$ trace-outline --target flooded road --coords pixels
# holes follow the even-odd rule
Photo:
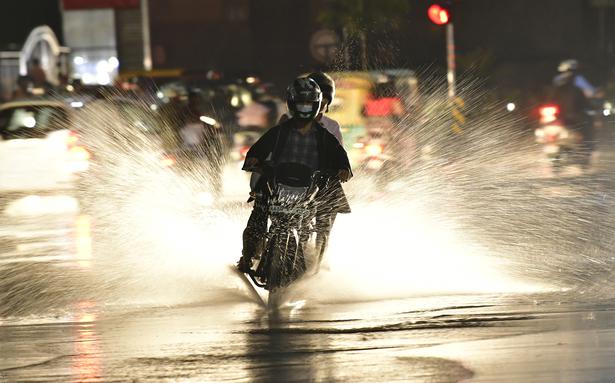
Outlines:
[[[608,234],[612,205],[612,185],[599,174],[576,178],[536,180],[525,186],[517,182],[489,182],[489,198],[471,199],[487,189],[435,189],[426,197],[409,193],[414,199],[378,201],[354,204],[352,215],[338,217],[325,264],[319,275],[294,287],[277,312],[267,311],[251,299],[243,284],[227,270],[240,253],[239,235],[249,212],[243,204],[226,202],[222,208],[195,209],[158,192],[137,194],[119,204],[107,203],[100,208],[117,214],[94,216],[79,213],[13,216],[3,218],[0,228],[0,382],[206,381],[271,382],[377,382],[542,381],[606,382],[615,377],[615,301],[611,299],[612,248]],[[431,211],[423,200],[438,207]],[[479,201],[481,211],[472,213]]]
[[[268,311],[255,302],[237,278],[227,271],[213,280],[206,271],[164,273],[143,260],[140,271],[157,270],[156,285],[132,275],[129,284],[108,261],[99,262],[92,256],[91,219],[76,215],[36,221],[16,220],[4,226],[5,250],[0,267],[2,290],[0,328],[0,381],[14,382],[203,381],[287,382],[322,381],[330,382],[367,381],[455,382],[462,381],[608,381],[615,373],[612,363],[615,341],[615,301],[586,295],[579,290],[555,290],[506,278],[495,270],[488,276],[488,266],[467,256],[456,262],[446,257],[429,261],[411,260],[422,267],[400,274],[374,275],[370,286],[362,269],[352,270],[364,283],[356,284],[351,276],[338,272],[350,260],[333,256],[320,275],[296,286],[278,311]],[[436,285],[445,290],[445,279],[466,292],[433,293]],[[407,298],[392,299],[392,287]],[[479,288],[503,292],[470,292]],[[376,273],[385,270],[373,266],[369,272]],[[477,269],[476,275],[461,262]],[[218,270],[211,261],[208,267]],[[175,294],[162,294],[169,289]]]
[[[78,302],[66,315],[49,318],[33,317],[4,320],[0,328],[0,376],[5,381],[187,381],[251,381],[274,382],[305,381],[414,381],[418,382],[501,381],[608,381],[615,371],[612,361],[615,341],[613,304],[590,305],[554,300],[558,295],[541,295],[455,296],[428,297],[403,300],[306,305],[299,310],[283,309],[277,314],[269,313],[238,295],[223,304],[197,304],[180,307],[126,307],[104,308],[93,302]]]

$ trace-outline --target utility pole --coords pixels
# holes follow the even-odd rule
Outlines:
[[[446,36],[447,58],[447,73],[448,93],[448,97],[452,99],[456,96],[456,58],[455,53],[454,30],[453,23],[449,22],[446,26]]]
[[[141,22],[142,31],[143,49],[143,68],[147,71],[151,71],[153,66],[152,64],[151,45],[150,31],[149,18],[149,7],[148,0],[140,0]]]
[[[447,74],[448,96],[451,117],[451,130],[457,135],[462,135],[466,121],[465,116],[463,112],[465,105],[464,101],[460,98],[456,96],[456,60],[454,34],[454,26],[452,20],[451,1],[447,0],[434,1],[428,8],[428,17],[435,25],[446,25],[446,42]]]

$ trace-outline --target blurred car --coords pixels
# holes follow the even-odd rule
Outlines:
[[[106,182],[104,168],[119,161],[128,162],[144,161],[137,153],[146,153],[155,158],[163,158],[161,127],[158,117],[149,104],[141,100],[117,95],[101,99],[80,98],[80,94],[75,94],[75,98],[33,99],[11,102],[0,105],[0,195],[3,205],[23,196],[32,195],[68,195],[76,198],[85,207],[88,188],[97,183]]]
[[[356,166],[361,160],[362,155],[359,143],[360,139],[366,135],[365,122],[365,117],[363,113],[363,108],[372,84],[371,78],[367,72],[340,72],[331,74],[336,84],[336,92],[335,97],[329,109],[328,117],[332,118],[340,124],[345,146],[352,165]]]
[[[32,194],[45,193],[73,193],[82,177],[89,167],[90,153],[83,145],[72,124],[75,110],[65,103],[52,100],[28,100],[11,102],[0,105],[0,194],[4,204],[16,197]]]
[[[157,164],[164,156],[164,144],[165,136],[174,132],[167,132],[159,119],[158,113],[152,109],[148,102],[130,97],[115,96],[93,101],[86,104],[74,114],[74,125],[84,144],[92,154],[89,178],[96,178],[95,182],[106,182],[105,177],[121,164],[125,165],[131,163],[135,166],[145,166],[144,163],[154,159]]]
[[[330,73],[336,83],[336,94],[327,116],[339,122],[344,140],[344,145],[348,153],[349,158],[353,166],[359,165],[363,159],[364,140],[369,136],[369,130],[373,128],[365,112],[365,107],[370,96],[377,84],[385,82],[390,83],[396,94],[399,95],[404,114],[409,113],[415,109],[414,103],[418,96],[418,79],[413,71],[402,69],[385,69],[385,70],[365,72],[336,72]]]
[[[237,123],[235,114],[241,109],[253,102],[252,96],[249,90],[244,86],[232,83],[226,83],[206,81],[190,81],[179,80],[175,81],[171,81],[159,86],[155,96],[165,105],[174,100],[183,103],[187,103],[190,92],[194,94],[200,99],[200,108],[205,114],[219,122],[222,128],[229,137]]]
[[[146,139],[151,144],[159,145],[159,141],[162,127],[158,120],[158,116],[151,104],[131,97],[114,96],[91,102],[89,106],[104,109],[106,118],[107,116],[116,122],[121,122],[123,126],[127,131],[122,131],[117,128],[109,129],[108,134],[116,139],[128,139],[131,137],[142,139]],[[129,141],[125,144],[131,144]]]

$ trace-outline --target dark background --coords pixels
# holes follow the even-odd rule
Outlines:
[[[58,0],[17,0],[15,1],[4,1],[0,2],[0,50],[20,50],[28,35],[34,27],[41,25],[47,25],[53,29],[62,44],[61,11]]]
[[[596,0],[458,0],[454,10],[455,32],[459,74],[469,70],[490,85],[513,90],[535,90],[548,83],[554,74],[559,61],[568,58],[579,59],[588,78],[599,86],[605,82],[615,62],[615,7],[596,7]],[[312,58],[309,51],[309,41],[312,34],[323,26],[318,16],[328,5],[327,0],[149,0],[152,50],[155,68],[217,69],[231,76],[242,74],[256,74],[274,82],[285,83],[298,73],[314,69],[334,70],[343,68],[320,64]],[[445,28],[431,24],[426,17],[427,0],[407,0],[408,10],[398,27],[387,30],[365,25],[369,63],[370,68],[400,67],[438,73],[445,71]],[[32,27],[42,24],[50,25],[62,40],[60,3],[56,0],[2,1],[0,8],[0,47],[20,46]]]

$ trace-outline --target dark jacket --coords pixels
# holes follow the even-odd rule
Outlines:
[[[555,87],[553,91],[553,100],[561,109],[561,117],[563,117],[565,123],[573,124],[587,119],[587,111],[591,109],[591,106],[589,101],[580,88],[575,85],[575,78],[576,76],[572,74],[568,76],[560,76],[555,83]]]
[[[319,161],[318,170],[324,171],[339,170],[346,169],[351,172],[351,167],[346,152],[337,139],[329,132],[318,123],[314,124],[316,130],[317,144],[319,156]],[[292,129],[293,120],[290,119],[275,126],[268,130],[250,149],[246,155],[246,160],[250,158],[254,158],[258,159],[259,163],[263,163],[271,155],[271,159],[273,163],[277,163],[288,138],[289,129]],[[350,213],[350,207],[344,193],[340,183],[336,182],[332,188],[324,193],[327,195],[326,199],[330,203],[333,210],[340,213]],[[249,171],[244,162],[243,170]]]

